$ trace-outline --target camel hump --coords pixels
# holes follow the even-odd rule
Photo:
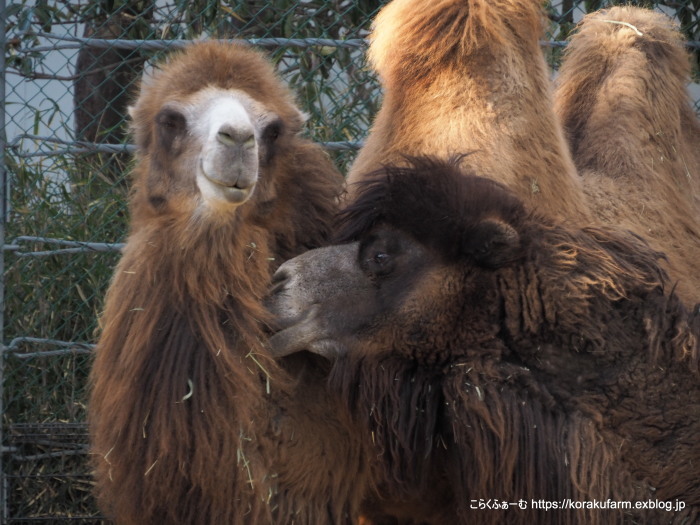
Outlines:
[[[651,42],[670,44],[683,47],[683,38],[676,24],[673,19],[660,12],[628,6],[616,6],[610,8],[597,11],[586,16],[580,27],[579,33],[596,33],[600,36],[615,35],[619,38],[623,38],[625,34],[630,34],[625,28],[639,37]],[[597,22],[608,25],[607,27],[600,25],[596,26],[592,22]]]
[[[541,3],[536,0],[440,0],[429,2],[417,0],[394,0],[382,9],[373,24],[369,58],[375,70],[381,75],[384,82],[389,82],[393,75],[410,78],[427,74],[435,67],[444,67],[446,62],[458,64],[461,58],[488,48],[507,49],[519,42],[531,40],[532,35],[543,35],[544,20]]]
[[[686,87],[690,77],[690,60],[681,35],[673,20],[661,13],[629,6],[601,10],[584,18],[567,48],[557,83],[555,109],[560,116],[579,169],[594,168],[622,174],[639,170],[639,164],[647,161],[639,152],[652,143],[661,142],[669,158],[682,140],[683,127],[692,127],[692,119],[684,118],[692,109]],[[690,121],[691,125],[683,125],[682,121]]]
[[[601,10],[584,18],[566,50],[555,90],[555,107],[595,216],[604,223],[629,229],[648,240],[654,248],[667,254],[669,275],[676,281],[678,293],[686,300],[696,301],[700,272],[700,200],[700,123],[690,101],[687,86],[690,76],[690,61],[682,36],[674,22],[663,13],[627,6]]]

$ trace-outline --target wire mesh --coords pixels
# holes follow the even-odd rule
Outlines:
[[[351,162],[378,108],[381,91],[364,61],[365,40],[372,18],[384,2],[367,0],[170,0],[151,2],[140,0],[21,0],[4,7],[5,115],[2,125],[2,174],[7,174],[9,211],[3,229],[4,288],[2,334],[2,422],[1,521],[5,523],[97,523],[101,519],[90,495],[91,481],[87,459],[86,384],[102,301],[127,228],[126,202],[131,149],[125,129],[126,110],[141,72],[169,51],[197,38],[241,38],[265,48],[309,115],[307,134],[328,146],[341,170]],[[564,41],[583,14],[612,2],[564,0],[547,3],[551,26],[545,51],[552,66],[556,68]],[[689,40],[697,46],[700,39],[700,0],[632,3],[661,9],[678,19]],[[694,101],[700,112],[700,89]]]

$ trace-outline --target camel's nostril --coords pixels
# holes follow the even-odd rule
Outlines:
[[[241,129],[228,125],[224,125],[217,131],[217,140],[221,143],[228,146],[244,146],[253,145],[255,142],[255,138],[253,133],[249,128]]]

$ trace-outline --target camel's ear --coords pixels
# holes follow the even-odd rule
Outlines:
[[[498,268],[519,257],[520,253],[520,235],[514,227],[502,220],[489,218],[483,220],[465,233],[462,244],[462,253],[469,256],[480,266],[491,268]]]

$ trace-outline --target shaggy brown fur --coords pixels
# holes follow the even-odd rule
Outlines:
[[[595,215],[604,222],[630,229],[649,240],[652,246],[666,253],[671,277],[678,280],[678,293],[688,301],[697,301],[700,289],[700,123],[691,106],[686,88],[690,73],[690,62],[681,35],[669,18],[659,13],[632,7],[616,7],[590,15],[584,19],[568,47],[558,80],[555,98],[555,109],[560,116],[578,168]],[[614,22],[623,22],[633,25],[641,35],[631,28]]]
[[[575,229],[526,211],[522,203],[499,183],[469,175],[438,161],[415,159],[409,168],[389,168],[362,186],[355,202],[345,212],[340,241],[356,242],[307,252],[280,267],[272,307],[286,328],[272,340],[285,340],[285,331],[296,330],[307,348],[334,348],[337,359],[330,377],[375,446],[386,472],[385,496],[422,503],[423,515],[407,504],[409,517],[430,523],[530,524],[693,523],[700,519],[700,487],[697,482],[700,422],[699,315],[691,316],[667,283],[656,253],[639,239],[600,228]],[[685,502],[682,512],[641,509],[535,509],[532,503],[543,500],[564,504],[570,501]],[[318,304],[317,314],[292,327],[284,318],[306,304]],[[480,510],[478,501],[525,502],[528,509]],[[286,337],[292,352],[296,343]],[[280,355],[287,349],[274,345]]]
[[[284,259],[324,242],[329,221],[335,211],[342,180],[323,151],[298,135],[302,122],[292,97],[262,55],[244,46],[201,42],[174,57],[143,84],[132,114],[138,152],[131,206],[132,222],[128,241],[109,290],[93,369],[89,417],[99,500],[103,510],[121,524],[185,524],[342,523],[352,518],[358,497],[352,487],[361,484],[362,459],[340,411],[327,396],[319,376],[323,371],[312,356],[275,364],[264,347],[266,314],[261,304],[273,270]],[[250,200],[237,206],[203,204],[192,173],[199,157],[193,145],[194,122],[184,122],[182,114],[164,108],[191,100],[206,87],[246,93],[264,112],[277,116],[272,133],[266,130],[260,144],[260,177]]]
[[[540,0],[437,0],[429,2],[418,0],[394,0],[382,10],[375,21],[369,54],[370,61],[380,77],[384,90],[384,101],[365,144],[350,171],[348,181],[352,183],[384,164],[401,162],[403,155],[433,155],[445,158],[473,151],[467,162],[478,172],[504,183],[529,204],[546,213],[579,221],[588,218],[588,208],[557,119],[553,113],[548,72],[538,40],[543,34],[543,15]]]

